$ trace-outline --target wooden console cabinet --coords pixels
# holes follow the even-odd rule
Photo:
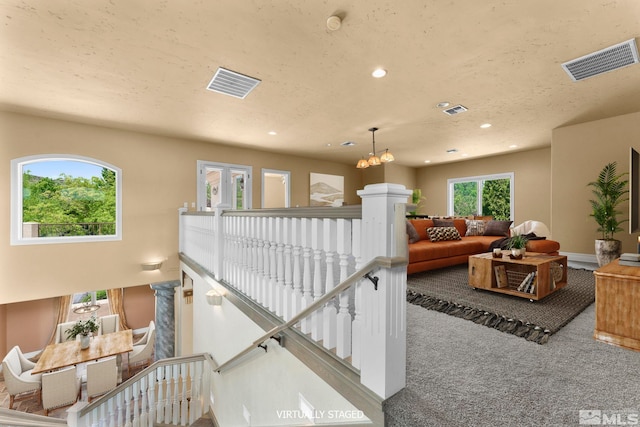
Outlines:
[[[640,304],[640,267],[621,266],[617,259],[595,271],[595,300],[596,306],[594,338],[599,341],[635,350],[640,350]]]

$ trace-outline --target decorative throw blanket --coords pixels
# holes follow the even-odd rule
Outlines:
[[[498,239],[492,242],[489,247],[488,252],[492,252],[493,250],[498,248],[503,249],[509,249],[510,243],[512,237],[503,237],[505,238]],[[523,236],[528,240],[546,240],[546,237],[539,237],[532,233],[528,233]]]

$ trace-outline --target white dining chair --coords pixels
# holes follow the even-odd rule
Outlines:
[[[77,371],[75,365],[51,372],[42,374],[42,404],[45,412],[45,416],[48,416],[49,410],[72,405],[81,397],[81,379],[77,375]]]
[[[2,361],[2,371],[4,378],[5,386],[10,398],[9,401],[9,409],[12,409],[16,396],[25,393],[40,392],[41,388],[41,374],[32,374],[31,371],[35,367],[35,363],[27,359],[23,354],[18,346],[14,346],[7,354]]]
[[[109,333],[118,332],[120,329],[119,314],[113,314],[111,315],[101,316],[99,319],[99,328],[98,335],[101,335]]]
[[[68,341],[72,341],[76,339],[76,337],[70,338],[67,335],[67,331],[73,327],[76,322],[67,322],[58,324],[56,329],[55,344],[60,343]]]
[[[140,364],[140,365],[145,366],[151,362],[153,355],[155,340],[155,322],[151,320],[149,326],[146,332],[140,340],[133,344],[133,350],[128,353],[128,368],[127,366],[128,374],[130,375],[132,366]]]
[[[96,361],[90,362],[86,364],[86,393],[89,403],[94,398],[103,394],[113,389],[117,386],[118,370],[116,358],[117,357],[113,356]]]

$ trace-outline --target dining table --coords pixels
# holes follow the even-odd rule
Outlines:
[[[111,333],[95,336],[90,339],[89,347],[85,349],[81,349],[81,345],[79,340],[69,341],[49,345],[45,348],[32,371],[33,374],[53,371],[62,368],[112,356],[117,356],[119,380],[121,380],[122,364],[122,354],[127,353],[133,350],[133,337],[131,328]]]

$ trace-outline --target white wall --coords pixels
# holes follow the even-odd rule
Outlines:
[[[256,350],[240,364],[221,374],[212,374],[212,405],[217,421],[223,426],[231,425],[236,426],[250,425],[254,426],[291,425],[307,424],[300,414],[299,397],[300,393],[314,407],[316,416],[324,416],[317,423],[340,423],[354,421],[353,417],[362,416],[355,421],[366,422],[364,415],[289,352],[272,340],[268,345],[269,351]],[[222,364],[256,340],[265,332],[224,297],[222,306],[211,306],[206,303],[205,293],[213,288],[223,295],[226,289],[208,277],[201,277],[183,263],[182,270],[192,278],[194,291],[193,304],[194,322],[193,333],[194,353],[210,353],[217,364]],[[244,407],[252,417],[249,425],[243,416]]]

